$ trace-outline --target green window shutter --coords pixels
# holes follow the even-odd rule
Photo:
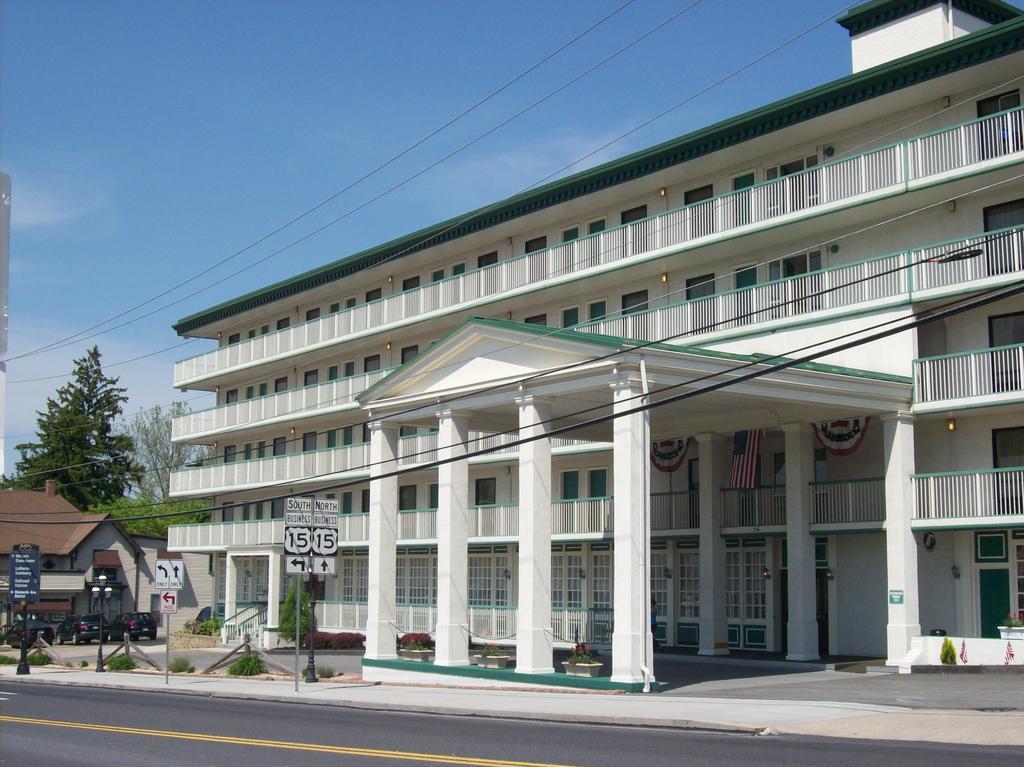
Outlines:
[[[607,469],[594,469],[589,472],[589,497],[595,498],[598,497],[607,497]]]
[[[578,499],[579,497],[580,477],[578,469],[571,471],[566,471],[562,473],[562,498],[567,500]]]

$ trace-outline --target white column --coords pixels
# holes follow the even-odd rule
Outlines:
[[[650,543],[649,512],[649,412],[645,410],[626,416],[616,417],[613,422],[614,500],[614,562],[615,582],[614,605],[614,629],[612,641],[612,681],[632,683],[645,681],[642,667],[647,667],[653,682],[653,638],[650,628],[650,594],[649,561]],[[640,406],[642,389],[639,381],[629,380],[613,384],[613,413],[618,414]]]
[[[813,433],[809,423],[784,424],[785,444],[786,519],[788,574],[788,588],[787,659],[799,661],[818,659],[818,629],[816,609],[815,550],[814,539],[810,534],[810,517],[809,482],[813,480]]]
[[[370,427],[370,504],[368,524],[368,593],[365,657],[375,659],[396,658],[395,638],[396,548],[398,521],[398,477],[376,478],[397,468],[398,440],[398,426],[381,422],[371,422]]]
[[[551,621],[551,578],[552,480],[550,439],[546,437],[519,445],[519,545],[517,647],[516,673],[553,673],[553,639]],[[550,429],[551,410],[547,404],[538,402],[530,395],[518,399],[520,436],[525,438],[547,433]]]
[[[438,564],[436,645],[434,664],[442,666],[469,665],[468,648],[469,634],[468,613],[468,461],[464,458],[438,466],[438,505],[437,516]],[[468,417],[447,411],[439,412],[438,455],[440,459],[465,456],[468,446]]]
[[[281,588],[281,555],[273,551],[268,557],[268,586],[267,595],[268,605],[266,627],[275,629],[275,632],[267,632],[268,636],[263,646],[276,646],[278,635],[276,631],[279,624],[280,603],[282,599]]]
[[[915,500],[911,475],[915,472],[914,429],[912,415],[901,412],[883,418],[885,478],[888,623],[887,628],[887,665],[897,665],[909,651],[912,638],[920,635],[917,546],[911,527]]]
[[[705,433],[696,436],[699,452],[699,655],[725,655],[729,654],[725,591],[725,542],[720,533],[722,510],[720,489],[728,483],[729,464],[726,454],[728,446],[724,438],[713,434]]]

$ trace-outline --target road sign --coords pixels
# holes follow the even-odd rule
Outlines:
[[[317,575],[335,575],[335,557],[313,557],[312,574]]]
[[[316,555],[321,556],[332,556],[337,552],[339,502],[335,499],[317,499],[305,497],[291,497],[286,500],[284,542],[284,550],[286,554],[300,556]],[[296,565],[294,569],[290,569],[286,572],[307,572]]]
[[[37,602],[39,598],[40,568],[40,558],[38,546],[31,544],[20,544],[12,547],[10,558],[9,597],[12,602],[22,601],[29,602]]]
[[[305,574],[309,572],[309,558],[304,556],[286,556],[286,573],[291,574]]]
[[[159,590],[179,590],[183,588],[184,574],[184,568],[182,560],[177,560],[157,559],[156,566],[155,588]]]
[[[172,614],[177,613],[178,609],[177,598],[177,591],[163,591],[160,595],[160,610],[161,614]]]

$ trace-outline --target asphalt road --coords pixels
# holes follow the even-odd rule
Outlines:
[[[580,765],[585,767],[743,765],[800,767],[882,765],[906,767],[994,767],[1019,764],[1019,749],[910,743],[852,741],[781,736],[756,737],[654,729],[570,725],[362,711],[341,708],[188,697],[166,694],[0,683],[0,765],[44,764],[53,767],[89,764],[144,764],[148,767],[180,767],[193,764],[243,764],[247,767],[438,764],[507,767]]]

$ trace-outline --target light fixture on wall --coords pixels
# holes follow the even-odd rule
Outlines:
[[[955,562],[951,567],[951,574],[954,580],[959,580],[961,576],[961,570]]]
[[[771,571],[766,565],[763,569],[761,574],[763,579],[767,580],[771,578]]]
[[[507,568],[503,570],[504,578],[507,580],[511,578],[511,574],[509,570]]]
[[[947,420],[946,426],[947,430],[951,432],[956,430],[957,426],[956,419],[951,418]]]
[[[669,567],[664,567],[663,571],[663,575],[664,579],[669,580],[671,580],[672,576],[672,572]]]
[[[833,572],[831,568],[826,568],[824,573],[825,577],[828,581],[833,581],[835,577]]]
[[[580,568],[578,571],[578,576],[580,580],[585,580],[586,578],[586,573],[584,569]]]
[[[659,194],[662,198],[667,197],[667,187],[663,186],[659,189]]]
[[[391,351],[392,345],[391,341],[387,341],[386,345],[386,349]]]
[[[668,274],[666,273],[662,273],[660,279],[662,284],[668,283]]]

